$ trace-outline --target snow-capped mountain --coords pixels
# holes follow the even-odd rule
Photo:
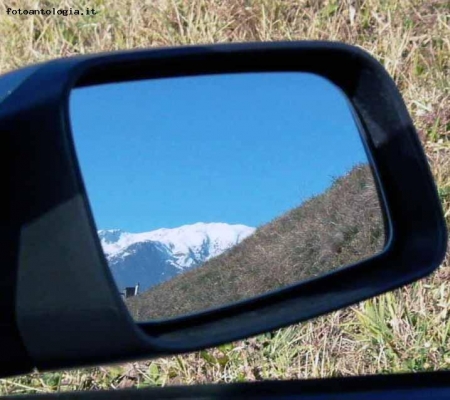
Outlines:
[[[197,223],[192,225],[187,225],[172,229],[160,229],[148,232],[138,233],[129,233],[118,229],[98,231],[102,246],[109,265],[111,269],[117,285],[120,290],[128,286],[133,286],[139,283],[141,291],[171,278],[184,270],[199,266],[206,261],[217,256],[240,242],[255,231],[255,228],[242,225],[232,225],[224,223]]]

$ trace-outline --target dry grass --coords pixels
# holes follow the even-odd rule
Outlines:
[[[360,164],[346,174],[334,180],[333,184],[321,194],[313,197],[265,225],[258,227],[254,233],[228,251],[208,261],[200,266],[153,287],[137,296],[127,299],[126,303],[135,320],[144,321],[174,317],[221,306],[250,298],[312,278],[372,256],[381,251],[385,241],[382,214],[373,176],[369,166]]]
[[[4,72],[30,63],[73,54],[131,48],[199,43],[274,40],[326,39],[342,41],[360,46],[381,60],[400,88],[422,138],[437,182],[447,219],[450,223],[450,81],[449,77],[450,51],[450,7],[447,0],[325,0],[127,0],[33,1],[1,1],[0,8],[0,71]],[[0,381],[0,394],[110,388],[136,386],[225,382],[271,378],[288,379],[405,371],[434,370],[450,367],[449,322],[450,293],[448,283],[450,268],[447,260],[433,276],[405,288],[316,320],[244,341],[193,354],[113,367],[30,375]],[[95,7],[100,13],[94,17],[30,17],[6,16],[6,6],[14,8],[53,7]]]

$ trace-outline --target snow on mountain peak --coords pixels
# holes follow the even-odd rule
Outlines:
[[[125,232],[119,229],[107,230],[99,230],[98,232],[104,252],[108,260],[124,254],[129,247],[137,243],[146,242],[158,242],[165,246],[176,256],[177,254],[181,256],[204,250],[205,244],[208,243],[208,254],[205,259],[207,259],[217,256],[227,249],[235,245],[254,232],[255,228],[240,224],[233,225],[224,223],[204,223],[200,222],[190,225],[186,225],[176,228],[171,229],[163,228],[153,231],[138,233],[133,233]]]
[[[172,278],[187,269],[198,267],[210,259],[219,255],[239,243],[254,232],[255,228],[237,224],[233,225],[222,223],[199,223],[187,225],[172,229],[164,228],[148,232],[136,233],[125,232],[119,229],[98,231],[103,249],[117,285],[121,289],[139,283],[142,290],[143,290]]]
[[[103,245],[103,242],[108,243],[113,243],[118,241],[123,232],[122,230],[118,229],[113,229],[111,230],[100,230],[99,229],[98,234],[101,239]]]

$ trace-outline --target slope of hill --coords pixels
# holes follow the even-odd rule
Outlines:
[[[356,167],[345,176],[339,178],[323,193],[314,197],[269,223],[257,229],[255,233],[230,250],[217,257],[210,260],[198,268],[190,270],[135,297],[127,300],[127,304],[135,319],[142,321],[151,319],[172,317],[203,310],[248,298],[316,276],[371,256],[382,250],[384,243],[384,229],[381,211],[374,181],[369,166],[361,165]]]

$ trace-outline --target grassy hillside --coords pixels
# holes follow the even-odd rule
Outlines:
[[[355,167],[345,176],[339,178],[323,193],[312,198],[269,223],[257,229],[255,233],[230,250],[202,265],[154,287],[136,297],[127,299],[128,308],[135,318],[142,321],[158,318],[167,318],[215,307],[245,299],[319,275],[371,256],[382,250],[384,242],[384,232],[382,216],[374,181],[369,166],[361,165]]]
[[[448,0],[136,0],[12,0],[0,3],[0,72],[52,58],[91,52],[197,43],[316,39],[341,41],[360,46],[380,60],[399,86],[426,150],[439,190],[446,217],[450,222],[450,10]],[[35,373],[20,377],[0,380],[0,395],[163,385],[231,382],[267,379],[303,379],[335,376],[450,369],[450,268],[448,256],[440,269],[428,278],[393,292],[300,325],[212,349],[185,355],[114,366],[45,373]],[[100,12],[94,18],[80,17],[19,17],[6,15],[6,7],[94,7]]]

